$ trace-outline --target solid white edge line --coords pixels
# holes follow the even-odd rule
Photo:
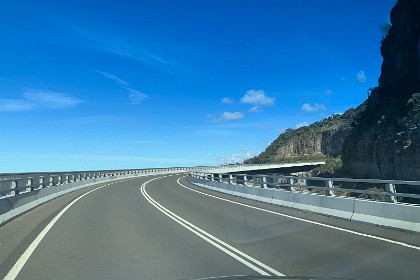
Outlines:
[[[234,258],[260,274],[269,276],[267,275],[271,275],[256,266],[257,265],[278,276],[283,276],[285,275],[257,260],[237,249],[217,238],[200,228],[192,224],[169,210],[158,203],[147,193],[145,189],[146,185],[152,181],[163,178],[168,176],[163,177],[155,178],[148,181],[143,184],[140,189],[144,197],[154,206],[160,211],[181,225],[206,241]],[[242,256],[238,256],[238,254]],[[255,264],[249,263],[251,262]],[[247,260],[243,259],[246,258]]]
[[[363,233],[355,231],[334,226],[301,218],[285,214],[280,213],[273,211],[253,206],[238,202],[223,198],[202,192],[188,187],[182,184],[179,180],[187,176],[181,176],[177,181],[180,186],[189,190],[214,198],[224,201],[239,205],[269,213],[297,220],[304,222],[309,223],[328,228],[348,233],[356,235],[374,239],[409,248],[414,249],[420,251],[420,247],[402,242],[389,239],[373,235]]]
[[[6,280],[13,280],[17,277],[19,273],[30,257],[45,236],[62,215],[75,203],[80,199],[92,192],[107,186],[113,185],[113,184],[135,179],[151,176],[159,174],[148,174],[144,176],[140,176],[133,178],[122,179],[118,181],[109,183],[96,188],[89,191],[81,195],[74,200],[59,212],[41,232],[29,246],[21,256],[3,279]],[[183,175],[181,174],[170,174],[173,175]]]
[[[85,196],[108,185],[103,185],[81,195],[74,200],[59,212],[40,233],[21,256],[5,277],[4,280],[13,280],[17,277],[19,273],[30,257],[40,243],[49,231],[64,213],[74,204],[79,200]]]

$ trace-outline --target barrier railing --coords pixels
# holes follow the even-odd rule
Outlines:
[[[210,181],[214,181],[236,185],[236,184],[248,186],[257,186],[263,188],[279,188],[288,190],[294,192],[309,192],[327,196],[353,196],[363,194],[370,199],[396,203],[403,198],[420,199],[420,195],[411,193],[400,192],[396,191],[401,187],[412,186],[420,191],[420,181],[383,180],[375,179],[361,179],[339,178],[308,177],[279,175],[275,174],[271,175],[253,175],[240,173],[236,174],[197,172],[192,171],[188,174],[193,177]]]
[[[75,172],[40,173],[18,173],[0,174],[0,199],[33,191],[56,186],[97,178],[112,178],[117,176],[134,175],[138,175],[146,173],[155,173],[169,171],[181,171],[185,172],[196,171],[204,172],[213,171],[228,172],[226,171],[242,168],[250,170],[264,168],[276,167],[279,165],[271,164],[235,164],[233,165],[207,166],[181,167],[161,168],[138,169],[120,170],[79,171]],[[321,164],[318,162],[316,163],[306,163],[309,164]]]
[[[180,171],[184,172],[194,170],[204,170],[206,167],[174,167],[172,168],[165,168],[130,170],[115,170],[71,172],[53,173],[24,173],[0,174],[0,200],[12,196],[29,193],[29,192],[57,186],[80,182],[97,178],[106,178],[111,179],[123,176],[134,176],[148,173],[152,173],[176,171]]]

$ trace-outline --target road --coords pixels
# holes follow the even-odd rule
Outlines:
[[[193,279],[231,275],[287,275],[339,277],[353,279],[420,279],[420,235],[347,221],[234,197],[203,189],[188,183],[183,174],[172,175],[156,175],[121,181],[110,185],[105,184],[72,193],[45,204],[0,227],[0,277],[11,279]]]

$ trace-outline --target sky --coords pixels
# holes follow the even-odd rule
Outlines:
[[[0,173],[16,172],[92,170],[182,166],[215,165],[238,162],[261,152],[286,129],[304,126],[356,106],[367,98],[368,89],[377,85],[382,59],[380,54],[381,26],[389,21],[389,13],[396,0],[300,0],[260,0],[128,1],[124,0],[92,1],[28,1],[16,0],[0,3],[0,126],[2,130],[0,140]]]

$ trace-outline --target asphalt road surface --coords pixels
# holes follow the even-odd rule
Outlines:
[[[235,197],[203,189],[188,183],[183,174],[173,175],[156,175],[121,181],[111,184],[107,183],[77,191],[49,202],[23,215],[0,227],[0,278],[13,279],[195,279],[210,277],[234,275],[272,275],[334,277],[353,279],[420,279],[420,235],[396,230],[382,228],[276,206]]]

